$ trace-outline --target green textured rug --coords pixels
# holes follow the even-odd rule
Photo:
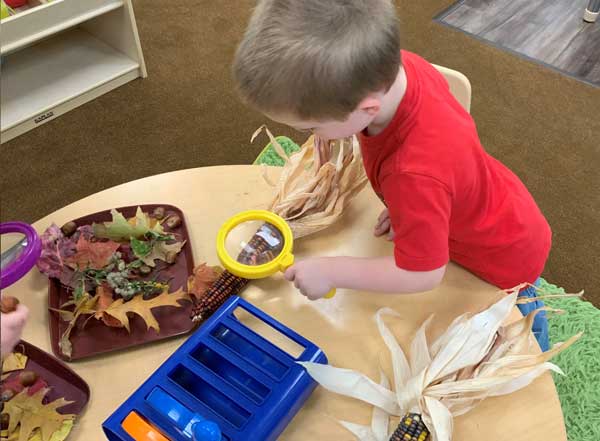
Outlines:
[[[565,310],[564,314],[552,315],[549,320],[549,333],[551,342],[564,341],[576,333],[583,331],[584,335],[578,342],[552,360],[556,364],[564,371],[565,376],[553,374],[562,407],[569,441],[600,441],[600,311],[590,303],[577,298],[557,298],[545,300],[546,305],[558,309]],[[542,280],[541,288],[550,293],[565,293],[563,289]]]
[[[564,310],[564,314],[552,314],[549,321],[549,333],[551,342],[565,341],[576,333],[583,331],[584,335],[580,340],[553,360],[565,372],[565,376],[553,374],[561,403],[569,441],[600,441],[600,311],[590,303],[577,298],[555,298],[544,301],[549,307]],[[269,143],[253,163],[275,166],[283,166],[284,162]],[[287,137],[276,137],[288,155],[301,148]],[[548,293],[564,293],[563,289],[542,280],[540,288]]]

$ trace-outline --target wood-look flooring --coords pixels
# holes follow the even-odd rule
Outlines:
[[[438,19],[446,24],[460,29],[499,46],[516,52],[541,62],[580,79],[600,86],[600,21],[595,23],[586,23],[581,19],[589,0],[462,0],[441,15]]]

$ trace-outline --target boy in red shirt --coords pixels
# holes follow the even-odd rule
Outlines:
[[[241,94],[249,103],[274,120],[328,139],[359,135],[365,168],[370,182],[387,207],[380,216],[375,229],[375,236],[387,235],[395,244],[394,256],[375,258],[336,257],[308,259],[297,263],[285,274],[307,298],[318,299],[334,287],[395,293],[407,293],[431,290],[440,283],[450,259],[499,288],[511,288],[523,282],[537,283],[551,247],[551,231],[544,217],[522,182],[506,167],[486,153],[481,145],[472,118],[451,95],[446,79],[430,64],[415,54],[400,50],[397,19],[391,0],[261,0],[258,4],[235,58],[234,73]],[[548,349],[546,316],[539,313],[533,329],[543,350]],[[535,296],[534,289],[523,290],[522,295]],[[524,313],[542,303],[538,302],[523,308]]]

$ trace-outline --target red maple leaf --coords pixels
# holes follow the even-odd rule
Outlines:
[[[74,265],[80,269],[90,268],[95,269],[101,269],[108,264],[112,256],[120,246],[120,244],[113,241],[101,242],[91,242],[87,240],[81,235],[76,245],[76,253],[72,256],[66,259],[67,263]]]

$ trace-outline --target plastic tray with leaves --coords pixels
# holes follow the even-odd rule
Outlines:
[[[72,354],[69,359],[60,350],[59,341],[68,324],[60,318],[58,313],[50,311],[49,326],[52,349],[55,355],[66,361],[71,361],[135,346],[187,333],[195,327],[190,317],[192,303],[186,301],[179,307],[163,307],[154,309],[153,314],[160,326],[160,333],[148,328],[142,317],[129,313],[130,333],[124,328],[108,327],[98,320],[80,317],[71,333]],[[167,215],[176,214],[182,218],[182,224],[171,232],[177,233],[185,243],[174,264],[164,269],[162,273],[169,278],[169,292],[182,288],[186,290],[187,277],[193,272],[193,257],[185,220],[182,211],[176,207],[166,204],[139,205],[144,212],[151,212],[157,207],[164,207]],[[57,279],[49,278],[49,308],[57,309],[71,298],[66,288]],[[73,220],[77,226],[95,223],[111,221],[111,212],[107,210]],[[134,216],[138,205],[118,208],[118,211],[128,218]]]

